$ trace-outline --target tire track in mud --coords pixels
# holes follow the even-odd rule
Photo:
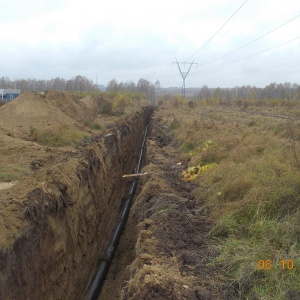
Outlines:
[[[128,299],[132,300],[153,299],[200,299],[205,300],[218,299],[217,292],[220,284],[211,279],[215,276],[213,268],[207,266],[216,251],[209,245],[207,236],[212,224],[208,221],[206,208],[201,202],[193,197],[192,191],[194,187],[192,183],[183,182],[180,178],[181,171],[187,167],[187,163],[175,148],[158,112],[152,120],[152,129],[149,137],[147,149],[146,164],[142,171],[149,174],[141,179],[140,186],[126,226],[106,281],[102,289],[100,300]]]

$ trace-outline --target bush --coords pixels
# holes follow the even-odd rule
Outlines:
[[[103,105],[102,108],[101,112],[102,114],[106,114],[110,115],[112,114],[113,106],[110,100],[105,100]]]
[[[113,109],[116,114],[121,114],[122,116],[125,112],[125,108],[130,104],[130,100],[128,96],[120,93],[119,93],[114,97],[113,102]]]

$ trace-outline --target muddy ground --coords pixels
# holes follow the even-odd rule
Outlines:
[[[210,244],[207,236],[212,225],[208,220],[205,206],[193,197],[193,183],[181,181],[181,171],[187,167],[187,158],[178,151],[161,117],[164,111],[156,112],[152,120],[152,127],[148,142],[145,165],[142,171],[149,174],[141,178],[140,185],[126,228],[107,278],[101,293],[100,300],[108,300],[121,299],[125,300],[158,299],[199,299],[203,300],[214,299],[227,299],[225,285],[216,274],[216,270],[210,265],[217,251]]]

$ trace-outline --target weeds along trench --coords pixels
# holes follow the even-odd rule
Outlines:
[[[189,165],[182,171],[183,179],[194,184],[193,194],[197,203],[202,202],[212,225],[206,237],[206,241],[215,252],[206,255],[208,260],[206,266],[214,274],[206,289],[216,293],[212,299],[264,299],[269,300],[300,299],[300,280],[299,239],[300,225],[299,221],[300,177],[299,159],[300,155],[300,132],[299,119],[300,105],[291,109],[279,107],[257,107],[254,103],[245,111],[234,106],[230,108],[219,105],[209,105],[199,102],[192,108],[182,101],[177,103],[171,101],[162,105],[160,112],[165,124],[170,130],[179,150],[185,153]],[[264,265],[267,260],[268,266]]]

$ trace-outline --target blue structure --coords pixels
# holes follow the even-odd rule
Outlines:
[[[106,86],[102,84],[99,84],[97,85],[99,89],[103,92],[105,92],[106,88]]]
[[[20,95],[21,91],[20,89],[0,89],[0,100],[3,100],[7,102],[14,99]]]

